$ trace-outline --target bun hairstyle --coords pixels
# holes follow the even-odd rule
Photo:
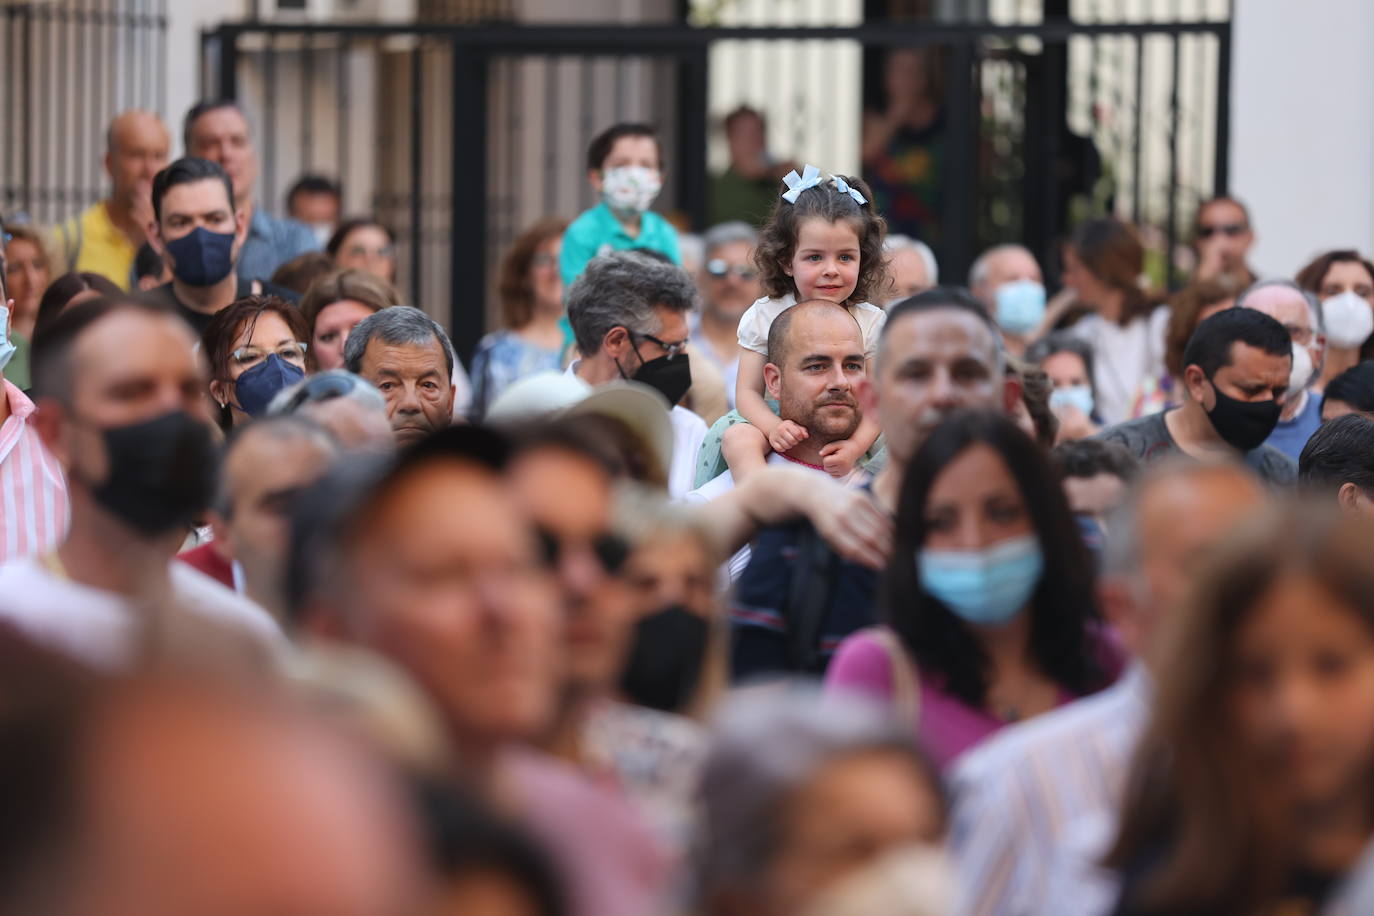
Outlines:
[[[889,280],[883,250],[887,222],[873,208],[871,189],[860,177],[831,176],[813,186],[799,192],[794,203],[779,196],[768,222],[761,232],[754,256],[763,288],[769,297],[777,298],[798,293],[794,281],[783,269],[795,255],[799,228],[806,220],[818,218],[830,223],[845,221],[851,224],[859,238],[860,261],[858,278],[849,302],[863,302],[880,295]],[[836,177],[858,192],[868,202],[860,205],[852,195],[837,186]]]

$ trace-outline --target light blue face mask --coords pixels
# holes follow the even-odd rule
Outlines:
[[[1016,616],[1030,599],[1043,573],[1043,557],[1037,536],[1031,534],[1004,541],[986,549],[974,551],[921,549],[917,555],[918,576],[923,589],[968,623],[994,626],[1004,624]]]
[[[1022,280],[1006,283],[996,289],[996,322],[1003,331],[1016,335],[1026,334],[1039,326],[1046,312],[1046,293],[1043,285],[1032,281]]]
[[[4,369],[16,353],[17,349],[10,339],[9,328],[9,309],[0,304],[0,372]]]
[[[1095,404],[1092,388],[1088,385],[1074,385],[1055,388],[1050,395],[1049,404],[1051,408],[1070,407],[1078,408],[1085,416],[1092,416]]]

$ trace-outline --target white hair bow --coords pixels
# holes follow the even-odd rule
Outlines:
[[[842,194],[847,194],[858,204],[862,206],[867,203],[867,199],[856,189],[848,185],[844,178],[837,176],[832,176],[837,190]]]
[[[783,179],[789,190],[782,194],[782,198],[789,203],[795,204],[798,196],[804,190],[819,186],[823,181],[819,169],[807,163],[804,167],[803,174],[799,177],[795,170],[790,171]]]

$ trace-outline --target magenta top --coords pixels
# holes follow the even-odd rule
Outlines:
[[[943,771],[961,755],[1009,724],[986,709],[970,706],[962,699],[944,690],[937,675],[928,676],[922,671],[919,680],[919,706],[914,724],[917,740]],[[825,691],[855,693],[891,704],[894,694],[893,674],[888,650],[870,628],[853,634],[840,644],[828,668],[825,680]],[[1102,687],[1109,686],[1119,674],[1124,662],[1123,653],[1112,637],[1104,635],[1097,643],[1098,653],[1108,676]],[[1057,705],[1062,706],[1080,697],[1061,688]]]

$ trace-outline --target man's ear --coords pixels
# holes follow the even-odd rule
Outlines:
[[[113,179],[112,158],[111,152],[107,151],[102,158],[102,163],[107,176]]]
[[[1016,375],[1010,375],[1004,380],[1003,403],[1003,411],[1009,415],[1014,415],[1018,406],[1022,401],[1023,388],[1021,380]]]
[[[1121,575],[1104,575],[1100,579],[1096,589],[1099,607],[1104,620],[1115,629],[1128,650],[1134,655],[1138,655],[1142,650],[1142,636],[1136,614],[1136,604],[1130,583]]]
[[[236,559],[233,542],[228,520],[216,510],[212,508],[206,511],[206,518],[213,533],[212,550],[225,559],[231,561]]]
[[[1200,366],[1190,365],[1184,368],[1183,382],[1191,398],[1205,407],[1205,401],[1208,384],[1206,376]]]
[[[157,220],[155,219],[148,223],[145,229],[146,239],[151,247],[161,256],[165,255],[165,243],[161,235],[160,226]]]
[[[1340,485],[1337,495],[1337,502],[1342,511],[1353,514],[1363,514],[1365,505],[1370,502],[1359,486],[1352,482],[1346,482]]]
[[[769,396],[775,399],[780,399],[780,395],[781,369],[772,362],[765,363],[763,371],[765,387]]]
[[[43,443],[64,468],[69,467],[70,453],[64,434],[66,424],[64,408],[60,402],[51,398],[39,398],[36,403],[36,409],[28,420],[34,427]]]
[[[622,358],[632,347],[632,341],[629,331],[621,325],[610,329],[603,339],[602,349],[617,360]]]
[[[249,229],[249,220],[246,210],[238,208],[235,212],[235,222],[236,226],[235,231],[236,240],[240,246],[246,241]]]

